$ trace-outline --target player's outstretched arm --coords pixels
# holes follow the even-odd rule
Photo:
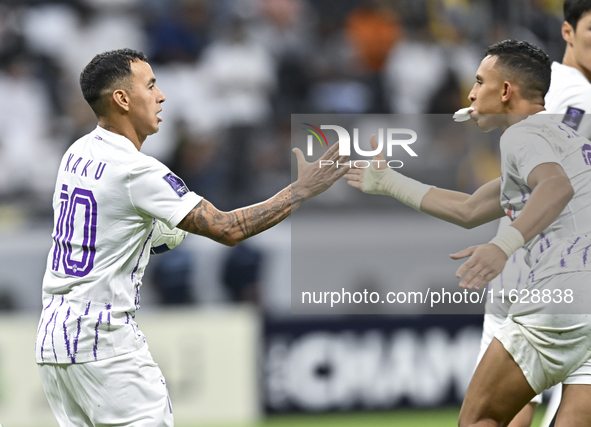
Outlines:
[[[380,153],[373,158],[372,166],[362,169],[352,169],[344,176],[348,180],[348,184],[370,194],[381,194],[390,196],[395,198],[419,211],[466,228],[472,228],[503,216],[504,212],[499,203],[500,185],[500,179],[487,183],[471,195],[455,191],[442,189],[426,185],[387,168],[385,157]],[[374,134],[370,140],[373,150],[378,149]]]
[[[257,234],[272,227],[286,218],[306,200],[323,192],[328,188],[348,171],[348,167],[337,168],[337,163],[343,163],[347,160],[347,156],[338,156],[338,143],[335,143],[316,163],[307,163],[302,152],[297,147],[293,150],[297,158],[298,172],[298,180],[268,200],[257,204],[228,212],[224,212],[217,209],[207,200],[203,200],[176,226],[193,234],[199,234],[226,245],[232,246],[247,238]],[[334,162],[330,165],[323,164],[320,168],[320,160]]]

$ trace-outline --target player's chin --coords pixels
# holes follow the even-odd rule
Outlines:
[[[482,131],[486,133],[491,131],[496,128],[495,127],[491,122],[490,124],[490,120],[487,120],[487,117],[482,115],[476,114],[472,114],[471,118],[476,124],[480,129]]]

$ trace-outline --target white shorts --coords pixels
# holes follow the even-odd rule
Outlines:
[[[165,382],[159,367],[153,360],[146,343],[140,350],[115,357],[97,361],[78,364],[39,364],[39,371],[47,399],[61,427],[123,426],[144,427],[174,426],[172,409]]]
[[[507,318],[495,335],[521,368],[527,380],[537,394],[560,382],[567,384],[591,384],[591,316],[580,309],[584,306],[591,307],[588,300],[591,293],[587,290],[591,285],[591,272],[575,272],[551,276],[528,285],[528,289],[573,289],[575,302],[570,313],[566,305],[539,304],[520,302],[512,304]]]
[[[507,319],[507,315],[493,314],[485,314],[484,317],[483,328],[483,332],[480,345],[480,349],[479,354],[477,360],[477,365],[479,363],[491,342],[496,332],[503,324]],[[541,404],[543,400],[542,394],[538,394],[533,398],[532,397],[531,402],[537,404]]]

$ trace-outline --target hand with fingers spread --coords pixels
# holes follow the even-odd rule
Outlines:
[[[348,161],[348,156],[340,156],[338,151],[339,147],[339,143],[337,142],[327,150],[321,158],[314,163],[310,163],[305,160],[303,152],[298,147],[292,150],[295,154],[297,159],[298,175],[298,180],[292,184],[293,197],[306,200],[319,194],[325,191],[349,171],[349,166],[343,164]]]
[[[472,246],[449,256],[455,260],[471,257],[458,268],[456,273],[456,277],[460,278],[464,276],[461,280],[459,285],[463,288],[479,290],[485,286],[502,271],[508,258],[504,251],[496,245],[491,243],[481,245]]]

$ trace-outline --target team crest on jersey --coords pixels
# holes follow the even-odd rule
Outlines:
[[[591,166],[591,145],[587,144],[584,144],[582,148],[582,154],[586,165]]]
[[[189,192],[189,191],[182,179],[172,173],[169,173],[162,178],[171,186],[171,188],[175,191],[180,198]]]
[[[567,110],[562,122],[577,131],[582,120],[584,113],[585,115],[585,110],[569,106],[568,105]]]

